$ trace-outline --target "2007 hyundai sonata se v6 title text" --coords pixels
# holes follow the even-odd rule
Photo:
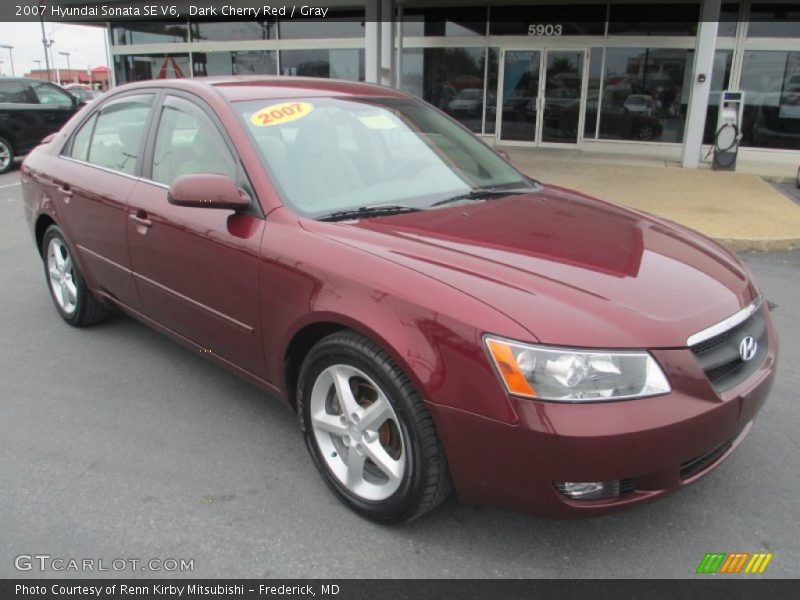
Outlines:
[[[596,515],[661,497],[699,479],[727,457],[748,433],[773,381],[778,343],[767,306],[749,272],[732,253],[700,235],[663,220],[530,179],[452,119],[416,98],[390,88],[338,81],[296,78],[228,78],[145,82],[120,87],[78,113],[61,132],[32,152],[21,167],[26,215],[43,261],[48,289],[63,320],[74,326],[91,325],[115,307],[277,395],[296,412],[311,456],[330,489],[348,506],[371,519],[388,523],[411,520],[436,507],[454,491],[460,500],[558,517]]]

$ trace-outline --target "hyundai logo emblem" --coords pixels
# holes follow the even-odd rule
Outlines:
[[[755,356],[758,346],[756,340],[751,336],[745,336],[741,341],[739,347],[739,352],[741,359],[745,362],[749,361]]]

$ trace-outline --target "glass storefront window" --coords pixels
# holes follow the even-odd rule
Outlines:
[[[282,75],[317,77],[343,79],[355,81],[363,81],[365,77],[364,49],[345,49],[321,50],[282,50],[280,54]]]
[[[696,35],[700,11],[700,3],[671,3],[667,5],[650,3],[646,4],[614,4],[610,5],[608,31],[609,35],[623,35],[688,36]]]
[[[748,32],[748,37],[765,37],[800,38],[800,2],[788,3],[779,3],[753,3],[750,8]]]
[[[606,4],[557,5],[536,6],[490,6],[490,35],[509,35],[539,37],[555,37],[569,35],[605,35]]]
[[[166,79],[191,77],[189,53],[177,53],[172,54],[124,55],[118,55],[114,57],[114,65],[117,85],[136,81],[156,79]]]
[[[365,13],[363,10],[329,10],[327,17],[323,19],[305,18],[295,16],[294,18],[281,20],[279,24],[279,38],[284,39],[312,39],[335,38],[363,38]]]
[[[600,110],[600,138],[681,143],[683,139],[689,88],[685,80],[691,74],[691,64],[688,50],[655,48],[607,48],[606,53],[604,78]]]
[[[196,52],[192,53],[193,71],[194,76],[243,75],[277,75],[276,51],[214,51],[214,52],[200,53]]]
[[[486,32],[486,24],[487,10],[485,6],[471,6],[467,7],[460,7],[457,11],[450,8],[409,8],[404,10],[403,17],[403,35],[410,36],[484,36]]]
[[[480,133],[484,106],[484,72],[485,48],[450,48],[405,49],[403,53],[403,66],[402,89],[420,97],[458,120],[472,131]]]
[[[745,108],[742,127],[742,146],[783,149],[800,149],[800,52],[766,51],[746,51],[744,57],[740,88],[745,94]]]
[[[277,21],[257,21],[194,21],[190,23],[192,41],[242,41],[275,39],[277,30]]]
[[[124,22],[117,24],[111,24],[112,45],[150,44],[155,43],[182,43],[188,41],[188,34],[186,22]]]
[[[728,89],[730,82],[730,78],[732,63],[733,51],[729,50],[718,50],[715,52],[714,63],[710,86],[710,92],[703,141],[704,144],[712,144],[716,133],[716,126],[721,96],[721,92]]]

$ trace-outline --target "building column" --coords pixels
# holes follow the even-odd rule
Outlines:
[[[718,29],[721,0],[703,0],[701,12],[701,19],[698,25],[694,62],[692,74],[692,85],[689,102],[682,156],[682,165],[686,168],[697,168],[700,160],[714,61],[715,48]]]
[[[365,81],[371,83],[381,83],[381,68],[382,64],[381,59],[381,35],[382,31],[381,14],[381,0],[365,0]]]

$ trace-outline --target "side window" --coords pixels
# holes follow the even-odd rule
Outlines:
[[[146,95],[129,96],[113,101],[102,108],[94,120],[94,127],[87,151],[86,160],[96,165],[131,175],[135,174],[141,144],[153,100],[153,95]],[[78,137],[85,132],[81,129],[75,139],[74,144],[78,142]]]
[[[54,85],[46,83],[37,83],[32,85],[34,91],[38,100],[39,104],[57,107],[71,108],[74,106],[72,96],[66,92],[57,88]]]
[[[90,143],[97,119],[96,113],[85,123],[82,126],[73,138],[71,150],[67,155],[78,160],[86,161],[88,158]]]
[[[27,104],[38,104],[38,100],[29,83],[21,81],[0,81],[0,103]]]
[[[178,177],[183,175],[209,173],[226,175],[235,180],[236,174],[236,165],[229,149],[211,119],[200,109],[190,102],[180,98],[168,97],[165,102],[159,122],[153,157],[152,180],[169,186]]]

